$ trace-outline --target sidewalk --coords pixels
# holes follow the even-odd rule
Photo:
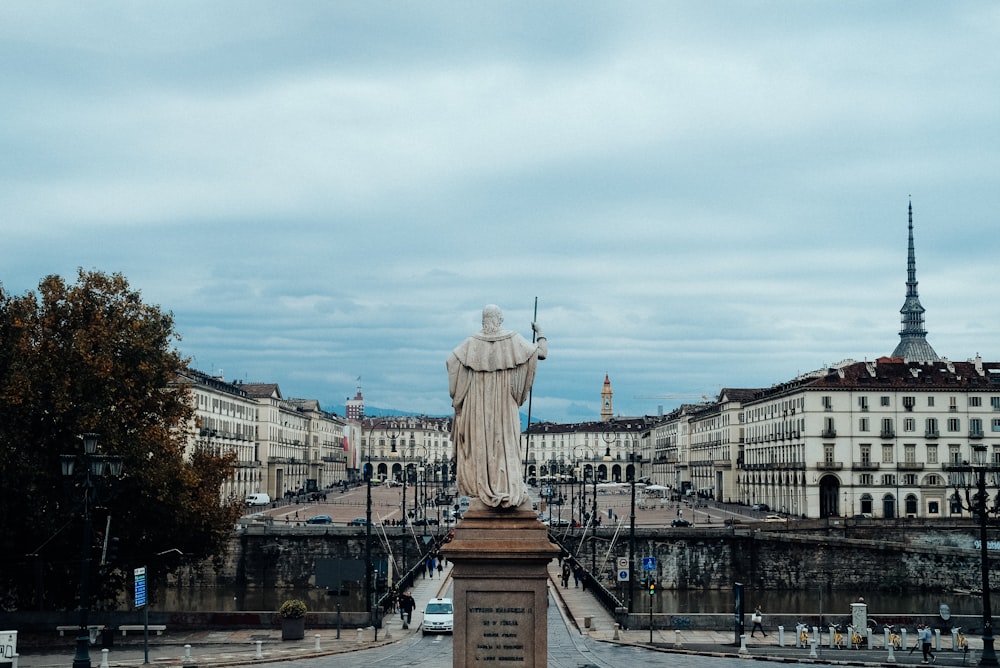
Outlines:
[[[375,629],[342,629],[339,634],[337,629],[306,629],[306,638],[298,641],[282,641],[280,629],[209,630],[186,632],[166,632],[161,636],[151,635],[148,650],[150,663],[181,666],[219,666],[242,665],[258,662],[317,657],[357,651],[395,642],[418,633],[427,601],[443,595],[450,584],[452,564],[448,562],[441,573],[435,572],[432,578],[418,578],[410,590],[417,604],[409,629],[404,630],[398,612],[384,619],[375,641]],[[32,647],[33,643],[19,644],[18,664],[12,668],[64,668],[72,662],[75,652],[73,637],[59,638],[54,634],[51,642],[42,647]],[[146,657],[141,632],[122,638],[116,635],[114,647],[107,651],[108,667],[130,668],[143,665]],[[95,668],[102,665],[102,651],[99,645],[90,647],[90,659]]]
[[[785,629],[783,647],[779,642],[778,629],[770,630],[765,637],[746,638],[747,643],[745,651],[735,643],[734,631],[654,629],[651,637],[649,629],[620,630],[612,615],[587,591],[580,587],[575,587],[571,579],[568,587],[563,588],[560,578],[560,568],[557,560],[552,560],[548,566],[552,594],[565,615],[581,634],[598,641],[647,648],[655,651],[725,657],[768,659],[784,662],[814,662],[828,664],[872,665],[893,664],[917,665],[921,663],[921,650],[911,651],[904,649],[890,653],[882,646],[882,638],[876,638],[874,649],[837,649],[818,645],[813,656],[813,647],[795,647],[795,629]],[[982,637],[968,637],[970,653],[957,652],[943,647],[937,654],[935,665],[958,666],[975,666],[982,651]],[[824,642],[829,638],[825,631],[822,637]],[[950,646],[950,637],[943,645]]]

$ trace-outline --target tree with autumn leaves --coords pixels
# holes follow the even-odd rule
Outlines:
[[[99,433],[99,452],[124,458],[123,476],[96,491],[92,512],[94,529],[89,550],[94,607],[126,598],[133,567],[146,566],[161,574],[185,563],[221,557],[240,508],[236,504],[220,505],[219,486],[231,474],[232,457],[197,451],[186,454],[186,437],[193,410],[186,391],[171,382],[187,362],[176,349],[172,315],[144,302],[122,275],[80,270],[75,285],[53,275],[42,280],[37,291],[18,296],[7,294],[0,283],[0,579],[0,606],[8,610],[75,608],[83,547],[80,481],[62,475],[59,456],[81,453],[80,433]],[[105,539],[117,538],[117,560],[112,564],[100,565]]]

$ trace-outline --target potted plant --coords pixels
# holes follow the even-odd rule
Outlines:
[[[304,638],[304,620],[307,609],[304,601],[297,599],[290,599],[283,602],[279,608],[278,613],[281,619],[282,629],[282,640],[299,640]]]

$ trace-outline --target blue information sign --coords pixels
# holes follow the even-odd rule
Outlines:
[[[146,574],[146,567],[142,567],[134,569],[135,588],[134,603],[135,607],[141,607],[147,605]]]
[[[643,557],[642,562],[644,571],[652,571],[656,570],[656,557]]]

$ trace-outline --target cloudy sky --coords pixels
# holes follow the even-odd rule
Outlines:
[[[8,292],[23,294],[51,273],[75,280],[77,267],[123,273],[146,300],[174,314],[181,350],[198,369],[234,380],[278,382],[286,396],[317,398],[337,414],[360,380],[368,404],[434,414],[450,413],[444,362],[451,348],[479,327],[483,304],[500,304],[508,326],[529,337],[534,300],[551,349],[535,383],[532,418],[564,422],[597,418],[605,373],[612,379],[617,414],[651,414],[729,387],[765,387],[845,358],[874,359],[896,347],[906,279],[907,203],[913,201],[919,288],[931,344],[942,357],[1000,359],[1000,317],[996,294],[1000,151],[1000,4],[989,2],[254,2],[11,2],[0,3],[0,281]]]

